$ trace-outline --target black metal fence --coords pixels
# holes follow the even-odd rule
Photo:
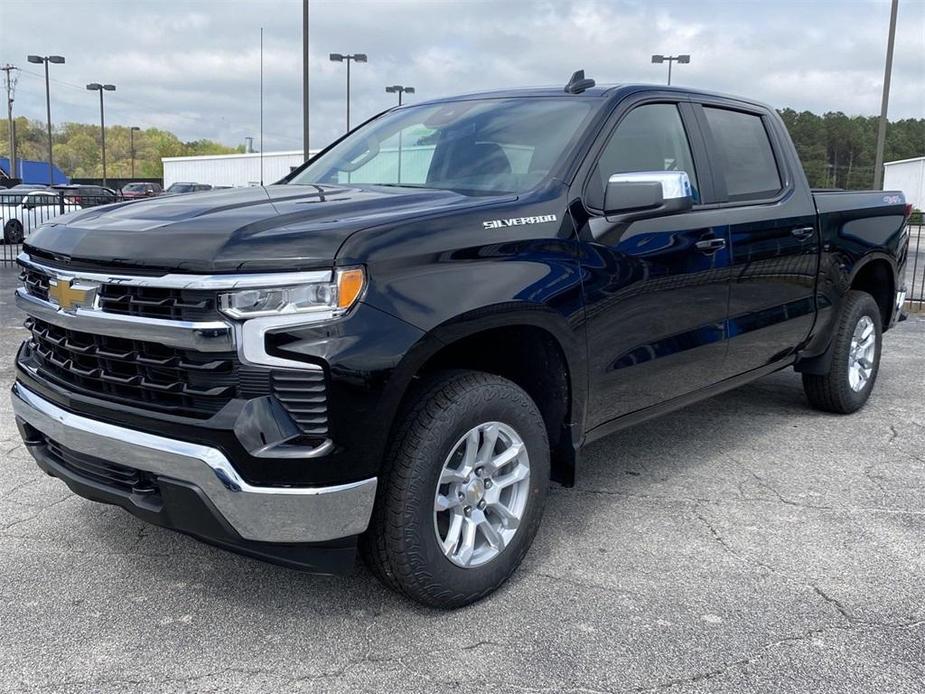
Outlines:
[[[925,312],[925,237],[925,225],[909,225],[910,234],[909,247],[906,268],[906,310],[910,312]]]
[[[123,198],[117,192],[97,195],[88,195],[77,190],[33,189],[18,189],[0,190],[0,266],[13,265],[21,249],[22,242],[35,230],[45,222],[58,216],[90,207],[117,202]]]

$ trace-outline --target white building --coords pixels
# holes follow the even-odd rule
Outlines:
[[[907,203],[911,203],[915,209],[925,210],[925,156],[884,163],[883,190],[901,190],[905,195]]]
[[[190,182],[208,184],[215,186],[230,186],[235,187],[259,185],[261,178],[261,157],[259,153],[192,156],[162,158],[165,188],[176,182]],[[263,152],[263,180],[265,184],[275,183],[304,162],[303,151]],[[315,155],[318,150],[312,150],[310,154]]]

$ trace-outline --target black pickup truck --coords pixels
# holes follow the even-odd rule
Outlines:
[[[12,401],[22,438],[41,468],[85,498],[121,506],[140,518],[252,556],[321,573],[351,570],[357,548],[384,583],[423,603],[450,608],[475,601],[498,587],[517,567],[537,533],[549,480],[572,485],[581,446],[619,429],[792,366],[801,373],[810,406],[849,414],[866,403],[877,377],[882,334],[902,318],[908,208],[900,192],[811,192],[780,117],[770,107],[743,99],[662,86],[626,85],[602,88],[577,73],[566,87],[475,94],[395,108],[366,122],[275,185],[122,203],[55,218],[32,234],[19,259],[23,282],[15,297],[31,334],[19,351]]]

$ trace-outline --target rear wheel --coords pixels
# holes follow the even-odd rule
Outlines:
[[[475,372],[450,372],[432,379],[412,397],[393,439],[380,484],[371,525],[360,545],[367,564],[384,583],[417,601],[435,607],[454,608],[476,601],[499,587],[519,565],[539,528],[549,477],[549,449],[543,419],[531,398],[515,384],[498,376]]]
[[[17,244],[22,242],[24,238],[24,231],[21,221],[14,219],[8,221],[4,227],[3,234],[4,242],[8,244]]]
[[[845,414],[858,410],[865,404],[870,395],[878,374],[882,339],[882,324],[879,308],[875,300],[867,293],[853,290],[848,292],[842,304],[841,315],[835,330],[832,360],[829,372],[825,375],[803,374],[804,389],[811,405],[817,409]]]

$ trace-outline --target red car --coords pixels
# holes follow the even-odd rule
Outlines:
[[[121,190],[123,199],[130,200],[157,196],[163,193],[161,185],[156,183],[146,182],[134,182],[125,185]]]

